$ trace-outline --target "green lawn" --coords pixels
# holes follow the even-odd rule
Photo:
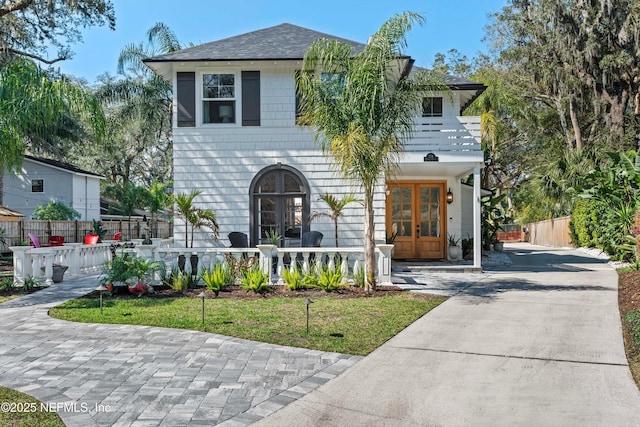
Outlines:
[[[279,298],[273,297],[255,300],[205,299],[205,323],[202,325],[202,300],[195,298],[105,298],[102,316],[99,309],[99,300],[95,298],[80,298],[51,309],[50,315],[60,319],[81,322],[145,325],[198,330],[270,343],[358,355],[366,355],[446,299],[439,297],[424,297],[407,292],[401,295],[367,298],[338,298],[324,297],[318,298],[310,305],[309,334],[306,333],[306,309],[303,298]]]
[[[0,387],[0,404],[4,405],[0,413],[0,426],[23,427],[64,427],[64,424],[56,412],[43,410],[46,406],[42,406],[40,401],[30,396],[8,388]]]

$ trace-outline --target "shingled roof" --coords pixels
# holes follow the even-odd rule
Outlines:
[[[42,158],[29,155],[25,155],[25,159],[44,164],[69,171],[75,173],[86,175],[94,176],[100,178],[104,178],[104,176],[82,169],[68,163],[63,162],[51,159]]]
[[[342,41],[352,46],[352,53],[356,54],[362,51],[366,45],[361,43],[287,23],[274,26],[188,48],[167,54],[155,56],[144,60],[146,64],[160,75],[170,79],[170,62],[206,62],[229,61],[266,60],[300,60],[304,58],[305,51],[314,42],[322,38]],[[445,75],[443,80],[452,90],[469,91],[469,95],[462,99],[462,109],[466,108],[486,87],[482,84],[458,77]],[[403,58],[410,59],[409,55]]]
[[[303,59],[305,51],[312,43],[319,39],[324,38],[342,41],[352,46],[354,54],[360,52],[365,46],[364,44],[323,33],[287,23],[211,42],[170,53],[145,59],[144,63],[159,62],[172,62],[250,60],[288,60]]]

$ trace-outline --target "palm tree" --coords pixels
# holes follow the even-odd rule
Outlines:
[[[185,247],[189,247],[188,238],[188,228],[189,224],[193,224],[196,220],[195,212],[197,208],[193,205],[193,201],[195,197],[196,197],[203,192],[197,189],[193,189],[189,194],[183,193],[177,194],[175,198],[175,202],[177,213],[185,222]]]
[[[205,226],[209,228],[213,231],[214,237],[217,241],[219,229],[215,213],[209,209],[202,209],[194,206],[193,201],[203,190],[194,189],[189,193],[179,193],[175,198],[175,202],[178,215],[185,221],[185,247],[189,247],[189,238],[188,228],[190,223],[192,228],[191,233],[191,247],[193,247],[194,235],[195,229]]]
[[[70,113],[87,117],[93,129],[95,137],[99,139],[104,136],[105,124],[104,115],[98,102],[80,86],[62,78],[56,78],[29,59],[15,59],[0,66],[0,173],[6,169],[16,171],[21,165],[29,142],[45,141],[53,133],[61,133],[60,125],[68,120]],[[2,191],[0,191],[0,205],[2,202]]]
[[[117,142],[113,148],[106,144],[105,149],[113,160],[110,172],[114,180],[120,176],[125,182],[133,177],[144,180],[149,186],[154,181],[165,181],[172,176],[172,160],[171,118],[172,84],[153,72],[141,60],[159,54],[164,54],[179,50],[181,46],[172,30],[162,23],[156,23],[147,33],[148,43],[130,43],[121,50],[118,60],[118,72],[125,78],[117,79],[106,76],[95,94],[104,104],[109,117],[110,131],[112,135],[110,143]]]
[[[370,39],[360,53],[353,54],[351,46],[341,41],[321,39],[312,44],[305,53],[303,72],[299,73],[298,90],[301,101],[302,123],[309,125],[316,131],[316,140],[331,158],[335,167],[343,177],[352,181],[363,188],[365,213],[364,218],[364,238],[366,285],[367,291],[375,290],[375,231],[373,202],[376,188],[382,184],[386,175],[393,174],[405,140],[410,136],[416,115],[426,90],[447,90],[445,86],[434,76],[422,71],[409,74],[410,60],[402,52],[406,44],[405,35],[415,23],[421,24],[423,20],[419,14],[407,12],[391,17]]]
[[[164,209],[168,207],[172,204],[172,196],[167,191],[168,183],[153,182],[149,190],[148,208],[151,215],[151,237],[154,237],[157,233],[157,214]]]
[[[191,247],[193,247],[194,235],[194,230],[204,226],[210,228],[214,235],[215,240],[217,241],[219,237],[219,227],[215,213],[209,209],[204,209],[196,208],[194,212],[191,234]]]
[[[319,200],[323,200],[328,206],[332,213],[321,212],[317,212],[312,215],[310,219],[312,220],[320,216],[325,216],[330,218],[334,221],[335,229],[335,237],[336,247],[339,247],[338,236],[338,222],[340,217],[343,216],[343,211],[347,204],[360,201],[352,194],[346,195],[341,199],[339,199],[333,195],[326,193],[318,198]]]

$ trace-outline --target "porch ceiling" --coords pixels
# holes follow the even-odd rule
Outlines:
[[[438,159],[437,161],[424,161],[427,153],[405,152],[399,160],[399,170],[396,175],[398,177],[415,178],[419,177],[444,176],[462,177],[473,172],[474,168],[478,166],[482,168],[484,165],[484,155],[482,151],[459,151],[457,152],[440,152],[434,153]]]
[[[432,162],[410,163],[402,162],[400,164],[400,168],[396,175],[397,178],[406,177],[408,178],[438,176],[446,176],[461,177],[473,173],[474,167],[478,165],[482,167],[482,164],[463,162],[448,162],[444,163],[438,162]]]

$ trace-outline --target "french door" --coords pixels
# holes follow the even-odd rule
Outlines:
[[[402,182],[387,182],[388,193],[386,203],[386,228],[388,236],[394,236],[394,259],[445,259],[446,241],[446,204],[444,200],[446,182],[442,181]]]

